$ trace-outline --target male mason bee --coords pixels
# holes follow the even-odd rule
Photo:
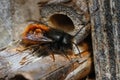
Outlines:
[[[79,30],[79,32],[77,32],[74,36],[67,33],[61,30],[56,29],[49,27],[46,26],[42,24],[34,23],[35,24],[31,24],[27,26],[22,34],[22,43],[28,46],[36,45],[34,47],[34,51],[38,52],[40,56],[46,54],[51,54],[53,58],[53,60],[55,60],[54,53],[60,54],[64,54],[67,58],[70,58],[66,55],[70,52],[68,51],[73,51],[73,45],[75,45],[79,52],[80,54],[80,52],[77,45],[74,41],[74,37],[78,34],[84,26]]]

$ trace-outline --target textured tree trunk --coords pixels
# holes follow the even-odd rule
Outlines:
[[[94,56],[94,60],[96,76],[96,80],[120,80],[120,0],[89,0],[89,7],[91,16],[91,20],[92,30],[91,29],[92,35],[93,50]]]

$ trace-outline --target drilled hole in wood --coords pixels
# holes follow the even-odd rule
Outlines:
[[[71,31],[75,28],[73,23],[71,19],[66,15],[60,14],[55,14],[50,17],[50,21],[53,27],[59,29],[66,31]]]
[[[11,80],[29,80],[27,79],[23,76],[24,75],[18,74],[16,75],[12,78],[8,79]]]

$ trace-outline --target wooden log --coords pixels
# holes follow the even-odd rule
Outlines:
[[[89,48],[87,43],[86,42],[82,42],[79,47],[80,47],[81,53],[81,59],[79,56],[75,56],[69,55],[70,59],[69,61],[65,56],[55,54],[55,61],[53,61],[52,57],[48,56],[44,57],[38,57],[32,54],[31,55],[31,50],[26,50],[22,52],[18,51],[18,47],[20,51],[21,48],[22,50],[22,47],[16,46],[16,43],[7,48],[0,52],[0,65],[1,63],[0,70],[0,79],[11,80],[15,80],[20,78],[24,78],[24,80],[28,79],[31,80],[39,80],[37,79],[46,80],[64,80],[66,77],[66,80],[75,79],[80,79],[85,77],[90,73],[91,69],[92,62],[92,58],[90,57],[91,53],[90,53],[88,48]]]
[[[96,79],[99,80],[120,80],[120,0],[101,0],[103,1],[97,0],[89,0],[89,8],[91,16],[92,34],[93,49],[94,57],[95,70],[96,74]]]
[[[20,37],[21,33],[25,26],[29,24],[27,21],[28,20],[38,20],[39,16],[40,16],[39,12],[39,8],[37,4],[38,1],[44,1],[41,3],[47,3],[48,7],[51,4],[55,3],[53,6],[55,7],[61,7],[65,8],[64,11],[58,9],[60,12],[65,13],[67,12],[67,19],[71,20],[75,29],[71,30],[71,32],[72,33],[73,31],[76,32],[75,30],[79,31],[78,30],[77,28],[81,28],[82,25],[82,22],[89,22],[89,20],[88,9],[86,5],[86,1],[82,0],[76,0],[75,2],[71,0],[51,0],[49,3],[49,0],[35,0],[37,1],[29,0],[3,0],[5,1],[0,1],[1,7],[2,5],[0,12],[0,24],[4,25],[5,26],[0,26],[0,30],[2,30],[2,28],[4,28],[3,30],[4,34],[2,36],[0,33],[0,37],[2,37],[0,40],[0,46],[2,45],[3,48],[1,49],[0,54],[0,79],[11,80],[21,79],[27,80],[25,79],[34,80],[43,79],[43,80],[47,79],[48,80],[59,80],[64,79],[68,80],[73,79],[80,79],[87,76],[90,73],[92,62],[91,52],[86,47],[86,45],[83,49],[82,40],[84,40],[85,39],[87,35],[89,35],[90,26],[89,25],[84,28],[79,34],[81,34],[79,36],[77,41],[79,42],[81,41],[80,45],[81,57],[81,58],[77,56],[74,56],[70,61],[63,56],[55,54],[55,61],[54,63],[52,59],[50,56],[42,57],[44,58],[40,57],[41,58],[32,55],[30,50],[29,49],[23,52],[20,52],[15,49],[18,48],[18,44],[16,43],[12,45],[9,47],[8,48],[8,43],[18,40],[20,40]],[[54,8],[52,8],[52,11],[54,11]],[[55,14],[53,13],[49,13],[53,15]],[[54,18],[54,16],[52,20],[56,19]],[[59,4],[58,6],[56,4],[60,3]],[[46,19],[50,19],[48,18],[46,17]],[[81,25],[77,25],[80,23]],[[69,33],[70,31],[66,31]],[[3,46],[7,46],[7,47],[3,47]],[[84,17],[80,16],[83,15]],[[50,26],[49,24],[46,25]],[[62,7],[61,5],[62,2]],[[63,26],[65,25],[64,23]]]

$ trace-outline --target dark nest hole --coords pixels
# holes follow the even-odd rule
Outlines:
[[[55,14],[51,16],[49,20],[54,28],[60,29],[66,31],[71,31],[75,28],[73,22],[67,15],[61,14]]]
[[[24,76],[20,74],[16,74],[15,76],[9,79],[10,80],[30,80],[24,77]]]

